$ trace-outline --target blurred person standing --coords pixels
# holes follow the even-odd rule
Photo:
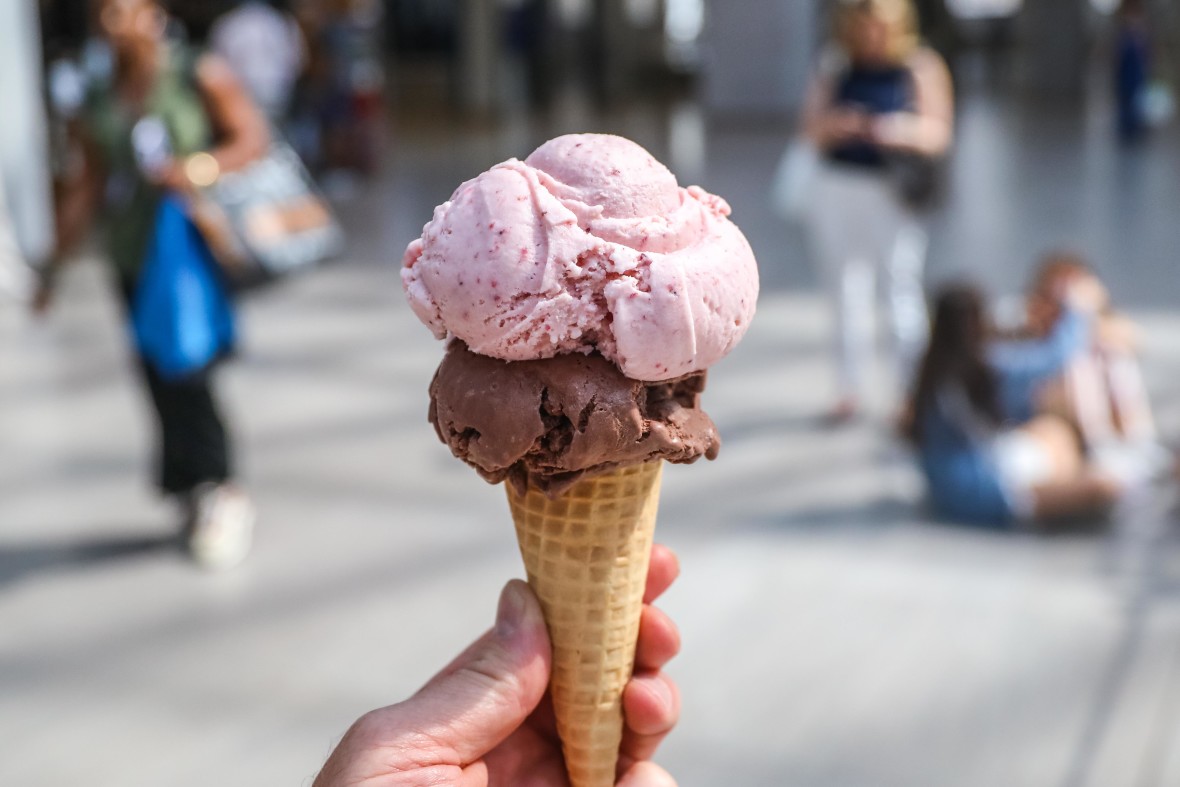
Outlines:
[[[245,492],[233,481],[230,440],[213,393],[216,363],[232,349],[232,316],[211,255],[182,207],[199,186],[212,184],[221,173],[238,169],[265,153],[269,138],[266,122],[226,63],[214,55],[194,53],[167,38],[169,15],[158,0],[99,0],[96,18],[114,56],[110,79],[91,84],[76,129],[82,160],[78,181],[61,190],[58,250],[46,272],[34,306],[43,311],[50,302],[56,273],[66,253],[79,242],[96,214],[103,218],[107,253],[135,334],[141,374],[155,409],[159,431],[159,487],[180,502],[185,543],[195,561],[208,568],[226,568],[246,557],[251,540],[255,512]],[[208,321],[199,330],[215,332],[216,349],[198,367],[178,373],[151,352],[137,322],[147,291],[173,293],[180,299],[205,282],[197,309]],[[164,336],[178,317],[192,317],[192,303],[163,297],[157,333]],[[179,261],[197,256],[204,266],[178,268]],[[165,231],[164,219],[180,216]]]
[[[1040,386],[1060,373],[1090,345],[1097,314],[1107,295],[1095,278],[1070,280],[1059,298],[1066,305],[1062,316],[1044,338],[1000,339],[989,319],[985,297],[974,285],[947,286],[937,297],[929,347],[921,363],[903,430],[917,449],[933,505],[941,514],[965,522],[1004,529],[1022,523],[1047,523],[1060,518],[1104,514],[1125,490],[1119,479],[1087,463],[1077,434],[1065,420],[1037,411]]]
[[[273,124],[281,125],[287,116],[296,84],[306,64],[307,54],[302,32],[289,10],[289,3],[284,0],[245,0],[214,22],[209,37],[209,48],[227,62]]]
[[[554,87],[553,60],[550,53],[552,34],[550,27],[550,9],[545,0],[518,0],[504,5],[502,12],[504,18],[506,53],[514,71],[519,72],[517,79],[523,86],[530,106],[544,109],[551,104]]]
[[[939,160],[946,155],[953,138],[953,87],[944,59],[918,41],[916,12],[910,0],[842,0],[836,9],[834,45],[825,52],[813,78],[803,110],[803,134],[819,152],[821,161],[814,185],[808,219],[812,244],[834,305],[839,395],[828,417],[834,424],[849,421],[859,413],[866,388],[865,378],[874,355],[874,305],[880,276],[892,336],[898,380],[908,380],[928,330],[922,278],[928,240],[915,204],[929,198],[937,186]]]
[[[306,89],[301,110],[313,123],[318,144],[316,150],[302,150],[311,166],[327,177],[326,187],[342,196],[352,191],[350,175],[373,175],[379,166],[382,146],[384,102],[384,74],[380,52],[380,27],[383,7],[375,0],[328,0],[323,4],[307,11],[304,24],[311,50]]]
[[[1119,141],[1128,144],[1137,142],[1146,136],[1149,127],[1147,101],[1151,67],[1151,50],[1147,12],[1142,0],[1122,0],[1116,15],[1116,29],[1114,49],[1114,86],[1117,114],[1117,130]]]

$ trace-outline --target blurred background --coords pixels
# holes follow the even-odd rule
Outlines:
[[[836,429],[823,416],[835,396],[830,308],[805,230],[771,199],[838,2],[792,0],[300,0],[278,5],[299,29],[294,88],[273,120],[307,164],[347,233],[339,258],[240,298],[239,357],[220,371],[222,414],[232,428],[238,474],[259,514],[253,554],[232,572],[202,573],[177,548],[176,508],[152,489],[154,428],[102,244],[86,235],[59,276],[53,312],[35,318],[26,304],[54,247],[54,198],[74,187],[80,153],[74,132],[92,84],[112,69],[94,6],[84,0],[6,0],[0,7],[0,164],[10,233],[0,232],[0,774],[0,784],[38,786],[309,784],[339,735],[363,711],[404,698],[491,622],[502,583],[522,573],[502,490],[485,484],[441,445],[426,420],[427,386],[443,349],[409,311],[398,277],[402,251],[459,183],[562,132],[609,132],[634,138],[688,184],[725,196],[758,257],[763,286],[757,318],[742,345],[712,373],[704,401],[725,442],[718,462],[667,468],[658,537],[680,552],[684,573],[663,604],[683,630],[683,654],[670,666],[684,693],[684,718],[659,757],[682,785],[1148,787],[1180,784],[1180,554],[1174,483],[1155,482],[1097,525],[1046,533],[959,526],[927,505],[922,475],[893,423],[904,382],[875,383],[861,417]],[[927,292],[962,276],[979,283],[1003,312],[1019,300],[1040,257],[1062,247],[1084,256],[1141,335],[1138,357],[1161,445],[1180,439],[1180,136],[1172,116],[1172,88],[1180,78],[1180,9],[1169,0],[1144,3],[1151,51],[1142,86],[1142,127],[1127,135],[1119,120],[1120,19],[1115,0],[921,0],[922,36],[949,64],[957,103],[944,195],[925,212]],[[235,2],[175,0],[167,35],[201,48]]]

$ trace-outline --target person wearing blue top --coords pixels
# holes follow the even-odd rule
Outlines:
[[[874,309],[878,278],[887,312],[899,381],[908,380],[924,343],[928,326],[922,277],[927,241],[925,232],[901,178],[902,166],[918,161],[934,162],[945,156],[952,141],[954,105],[951,78],[943,58],[918,41],[916,13],[911,0],[847,0],[836,12],[835,44],[822,56],[803,108],[802,129],[804,139],[818,152],[820,163],[807,202],[810,240],[834,307],[838,394],[829,416],[834,424],[847,421],[859,413],[874,345]]]
[[[953,285],[942,291],[936,300],[930,343],[918,374],[905,430],[917,449],[932,504],[939,513],[955,520],[1003,528],[1024,521],[1044,522],[1060,518],[1101,514],[1109,508],[1123,491],[1119,482],[1086,464],[1076,431],[1057,416],[1037,414],[1039,389],[1089,345],[1092,317],[1106,296],[1095,280],[1078,280],[1062,296],[1067,309],[1047,336],[1035,339],[996,339],[988,320],[984,296],[972,285]]]
[[[1150,27],[1144,3],[1140,0],[1123,0],[1116,15],[1116,36],[1114,46],[1114,91],[1117,114],[1117,130],[1119,140],[1126,144],[1137,142],[1147,135],[1148,123],[1144,97],[1151,75]]]

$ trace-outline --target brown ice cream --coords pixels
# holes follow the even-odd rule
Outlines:
[[[522,492],[529,484],[553,496],[586,475],[657,459],[689,464],[702,456],[715,459],[721,442],[710,417],[698,407],[705,384],[705,371],[668,381],[649,383],[629,379],[601,355],[564,355],[545,360],[505,362],[471,352],[460,340],[451,342],[431,384],[429,419],[444,443],[492,484],[506,479]]]

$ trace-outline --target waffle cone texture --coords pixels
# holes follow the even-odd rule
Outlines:
[[[505,486],[529,583],[540,600],[553,648],[550,688],[571,787],[613,787],[623,729],[622,692],[632,672],[658,504],[662,462],[656,461],[621,468],[579,482],[554,500],[532,487],[521,495],[511,484]]]

